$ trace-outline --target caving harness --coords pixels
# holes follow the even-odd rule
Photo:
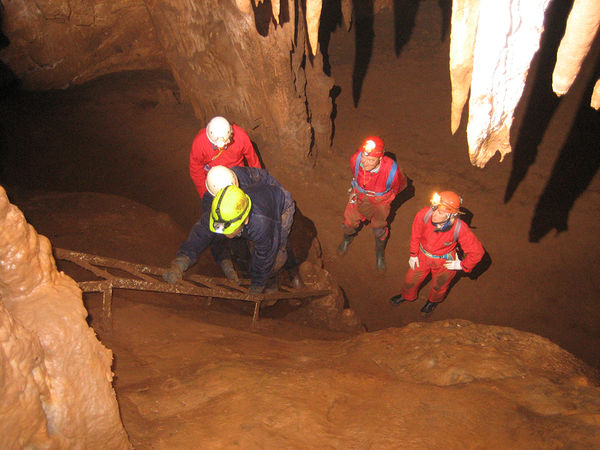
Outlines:
[[[435,255],[428,252],[423,248],[422,244],[419,244],[421,251],[427,256],[431,258],[440,259],[453,260],[452,252],[442,255]],[[459,218],[455,218],[455,225],[453,235],[453,243],[458,241],[459,234],[462,222]],[[429,209],[429,211],[424,215],[424,220],[425,225],[430,220],[433,213],[433,209]]]
[[[361,151],[357,158],[355,166],[354,177],[352,181],[352,187],[357,191],[368,196],[381,196],[386,194],[390,191],[392,183],[397,171],[398,167],[396,161],[392,161],[392,166],[388,175],[386,182],[386,188],[383,192],[378,192],[367,190],[361,187],[357,182],[361,159],[363,153]]]

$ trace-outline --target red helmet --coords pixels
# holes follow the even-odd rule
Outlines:
[[[440,193],[434,193],[431,201],[431,205],[438,208],[443,212],[447,212],[453,214],[459,214],[462,201],[461,197],[455,193],[451,191],[444,191]]]
[[[366,138],[362,144],[360,149],[365,156],[378,157],[382,157],[384,154],[384,143],[382,139],[377,136],[371,136]]]

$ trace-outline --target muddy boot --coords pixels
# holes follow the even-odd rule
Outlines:
[[[267,298],[271,295],[276,294],[279,290],[279,281],[277,275],[268,279],[263,293],[266,297],[261,303],[260,307],[265,307],[272,306],[276,304],[278,300],[277,298]]]
[[[385,248],[386,240],[382,240],[375,236],[375,242],[376,262],[377,268],[380,272],[384,272],[386,269],[386,265],[384,257]]]
[[[279,291],[279,280],[277,276],[273,276],[267,280],[263,294],[271,294],[275,293]]]
[[[351,235],[346,234],[345,233],[342,241],[339,245],[337,249],[337,254],[341,256],[345,254],[350,244],[354,238],[355,235]]]
[[[439,303],[427,301],[420,311],[421,311],[422,315],[426,317],[430,315],[435,309]]]
[[[294,267],[288,269],[288,273],[290,277],[290,281],[292,288],[296,290],[305,289],[306,287],[300,275],[298,268],[298,266],[294,266]]]
[[[405,302],[407,300],[401,295],[403,294],[397,294],[389,299],[389,301],[392,305],[397,306]]]

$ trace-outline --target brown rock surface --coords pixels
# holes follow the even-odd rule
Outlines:
[[[468,321],[454,319],[409,325],[370,333],[349,334],[304,327],[287,314],[283,321],[275,319],[286,307],[267,312],[254,331],[250,328],[251,310],[232,301],[215,301],[209,306],[192,297],[115,290],[112,329],[98,332],[103,343],[115,353],[115,386],[124,425],[135,448],[415,448],[592,448],[600,437],[600,392],[594,372],[578,359],[543,337],[505,327],[478,325]],[[24,203],[34,221],[60,244],[86,249],[111,248],[112,256],[160,260],[166,242],[178,240],[177,228],[150,209],[118,197],[69,194],[32,198]],[[99,294],[86,294],[86,304],[95,327],[99,322],[101,303]],[[141,231],[150,223],[155,223],[152,243],[147,241]],[[82,235],[71,224],[79,219],[88,234]],[[68,199],[69,209],[56,207]]]
[[[4,448],[29,447],[52,448],[130,448],[129,442],[120,420],[117,402],[112,386],[112,353],[100,343],[85,320],[87,313],[84,307],[80,291],[74,281],[63,273],[56,270],[48,239],[39,235],[25,220],[18,208],[8,202],[4,189],[0,189],[0,323],[0,353],[2,372],[0,387],[2,401],[0,427],[0,445]]]

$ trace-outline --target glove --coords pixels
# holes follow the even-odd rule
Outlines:
[[[162,276],[163,280],[170,284],[174,284],[182,280],[183,276],[183,272],[180,268],[180,267],[176,265],[172,265],[169,269],[162,274]]]
[[[410,256],[408,263],[412,271],[413,270],[415,269],[416,266],[418,269],[419,265],[419,260],[417,256]]]
[[[265,286],[255,285],[251,285],[248,291],[249,294],[255,295],[262,294],[265,288]]]
[[[219,264],[223,272],[228,280],[234,282],[235,284],[239,284],[239,278],[231,260],[229,259],[224,259],[226,260],[222,260]]]
[[[457,260],[451,260],[447,261],[444,265],[446,269],[453,270],[462,270],[461,261],[460,259],[455,259]]]
[[[173,260],[169,269],[165,271],[162,275],[163,280],[170,284],[174,284],[182,280],[184,272],[190,267],[191,263],[190,258],[184,255],[180,255]]]

